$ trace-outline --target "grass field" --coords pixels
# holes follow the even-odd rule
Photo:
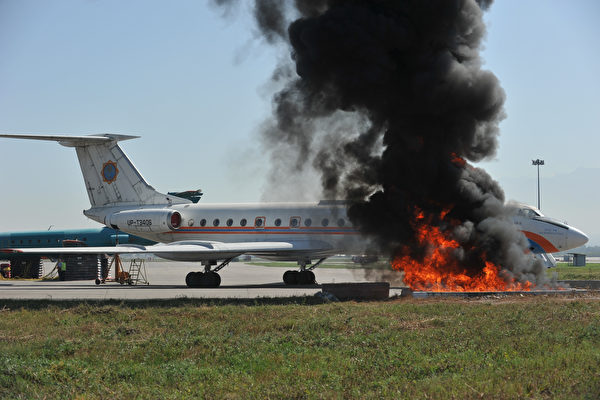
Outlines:
[[[550,274],[556,272],[557,276],[559,280],[600,280],[600,263],[589,263],[583,267],[578,267],[570,266],[565,263],[558,263],[556,268],[549,269],[548,272]]]
[[[0,398],[240,398],[429,398],[444,399],[483,398],[506,399],[524,398],[593,399],[600,397],[600,300],[590,297],[565,297],[527,296],[470,300],[398,300],[358,303],[352,302],[321,304],[317,298],[243,301],[207,301],[184,299],[165,301],[82,303],[78,302],[0,301]]]

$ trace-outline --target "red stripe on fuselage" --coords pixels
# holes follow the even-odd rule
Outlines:
[[[559,250],[552,243],[542,236],[528,231],[522,231],[528,239],[532,240],[538,244],[548,253],[558,252]]]
[[[243,235],[287,235],[291,234],[306,235],[357,235],[359,232],[352,230],[334,232],[329,230],[315,231],[309,232],[298,229],[281,230],[255,229],[251,230],[240,228],[224,228],[212,227],[214,228],[203,229],[191,228],[184,229],[184,228],[173,231],[165,232],[163,233],[184,234],[213,234],[224,235],[228,234]]]
[[[285,226],[272,226],[260,227],[256,227],[252,226],[239,227],[235,226],[202,226],[180,227],[179,230],[187,230],[210,229],[228,229],[246,230],[250,229],[255,230],[317,230],[329,231],[327,230],[341,230],[351,232],[356,231],[351,227],[301,227],[293,228]]]

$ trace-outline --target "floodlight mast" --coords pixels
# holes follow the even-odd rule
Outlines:
[[[539,169],[540,165],[544,165],[544,160],[538,159],[534,160],[532,160],[532,165],[536,165],[537,167],[537,195],[538,193],[537,200],[537,206],[538,210],[541,210],[540,201],[540,174]]]

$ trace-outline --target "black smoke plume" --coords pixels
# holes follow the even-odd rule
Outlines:
[[[268,42],[289,44],[294,70],[287,65],[279,65],[273,78],[284,84],[273,100],[273,119],[265,124],[262,136],[272,155],[274,182],[293,176],[293,171],[314,168],[319,172],[324,196],[350,200],[349,217],[362,233],[375,239],[380,249],[393,257],[409,248],[411,258],[420,259],[428,250],[417,244],[413,221],[418,210],[427,215],[430,223],[450,232],[461,248],[453,254],[470,273],[480,273],[485,258],[504,268],[506,274],[538,284],[545,280],[541,264],[524,253],[528,243],[514,225],[501,188],[486,172],[469,164],[494,156],[497,146],[498,124],[504,118],[503,105],[505,95],[495,75],[481,68],[479,52],[485,33],[483,13],[493,0],[299,0],[291,1],[255,0],[254,11],[259,30]]]

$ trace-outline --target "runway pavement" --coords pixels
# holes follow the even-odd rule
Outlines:
[[[188,288],[185,284],[185,276],[188,272],[202,270],[198,264],[163,261],[146,262],[147,277],[150,285],[130,286],[112,282],[98,285],[93,281],[65,281],[0,280],[0,299],[52,299],[56,300],[81,299],[99,300],[106,299],[159,299],[182,298],[247,298],[311,296],[321,291],[319,284],[326,283],[359,282],[370,282],[385,280],[368,270],[358,269],[324,268],[314,270],[318,284],[314,285],[289,287],[282,284],[282,276],[287,268],[250,265],[239,262],[233,263],[220,271],[222,283],[220,288]],[[400,294],[400,289],[390,289],[390,296]],[[47,264],[44,269],[49,272],[52,268],[52,264]],[[394,274],[391,270],[388,274]]]

